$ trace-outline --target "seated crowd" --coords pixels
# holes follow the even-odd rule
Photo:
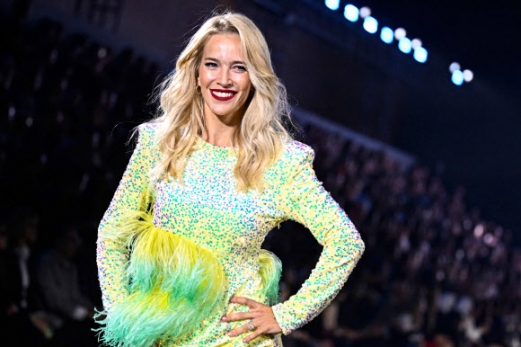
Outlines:
[[[130,48],[116,53],[80,34],[65,35],[60,24],[50,20],[26,21],[7,13],[0,13],[0,114],[0,237],[0,331],[3,346],[97,346],[92,316],[101,305],[95,260],[95,245],[97,225],[114,192],[131,152],[126,144],[131,129],[148,118],[154,107],[147,102],[160,73],[158,66],[135,54]],[[303,128],[303,140],[316,151],[315,170],[326,188],[346,211],[361,233],[366,245],[366,252],[344,288],[328,308],[310,324],[283,339],[286,346],[521,346],[521,251],[512,245],[512,232],[482,218],[478,209],[465,206],[465,188],[459,187],[450,191],[440,177],[419,164],[406,169],[384,152],[371,150],[313,125]],[[321,250],[308,231],[296,224],[288,222],[268,236],[264,245],[282,258],[284,267],[281,289],[282,299],[289,298],[308,276]]]

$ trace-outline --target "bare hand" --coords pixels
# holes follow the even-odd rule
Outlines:
[[[228,335],[232,337],[249,332],[250,330],[253,332],[245,337],[243,341],[247,343],[262,334],[277,334],[283,332],[275,319],[273,312],[270,306],[265,305],[249,298],[239,297],[234,297],[231,298],[230,302],[248,306],[250,312],[242,312],[229,314],[222,317],[222,320],[226,322],[237,321],[246,321],[245,323],[229,332]],[[250,320],[254,328],[253,331],[249,326]]]

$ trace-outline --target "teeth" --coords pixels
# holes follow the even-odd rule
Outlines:
[[[213,91],[214,94],[219,97],[230,97],[234,95],[234,93],[228,92],[221,92]]]

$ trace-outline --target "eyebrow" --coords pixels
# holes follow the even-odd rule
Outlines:
[[[217,62],[221,62],[218,59],[210,57],[207,57],[203,59],[206,60]],[[246,65],[246,63],[242,61],[233,61],[232,60],[231,65],[238,64]]]

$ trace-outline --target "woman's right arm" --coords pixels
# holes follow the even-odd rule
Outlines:
[[[127,289],[126,270],[129,254],[127,247],[128,235],[124,235],[121,226],[125,225],[129,215],[146,210],[146,203],[148,198],[150,182],[150,177],[149,173],[152,167],[152,151],[154,151],[154,126],[149,124],[139,126],[138,142],[107,211],[105,213],[99,226],[97,244],[97,259],[98,273],[102,294],[103,306],[107,313],[113,304],[124,300],[128,294]]]

